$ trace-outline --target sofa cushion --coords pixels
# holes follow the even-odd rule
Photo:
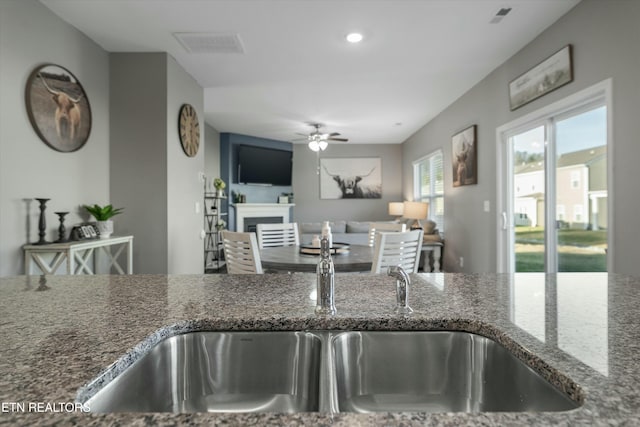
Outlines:
[[[299,230],[300,234],[320,234],[321,232],[321,228],[322,224],[319,222],[309,222],[307,223],[299,223]]]
[[[299,234],[316,234],[320,235],[322,231],[322,222],[307,222],[303,223],[299,223]],[[346,221],[341,220],[339,221],[334,221],[330,222],[330,225],[332,234],[337,233],[345,233],[346,229]]]
[[[370,222],[350,221],[349,220],[346,224],[346,233],[367,233],[369,232]]]
[[[342,233],[334,236],[333,241],[340,243],[346,243],[352,245],[358,245],[367,246],[369,243],[368,237],[368,233]]]
[[[345,233],[346,231],[346,221],[342,220],[338,221],[336,221],[330,222],[331,230],[332,234],[335,233]]]

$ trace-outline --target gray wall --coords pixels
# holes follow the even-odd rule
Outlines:
[[[640,2],[621,0],[602,1],[584,0],[572,10],[421,129],[403,144],[403,192],[406,198],[412,195],[412,161],[438,148],[444,149],[446,243],[444,264],[447,271],[486,272],[496,270],[496,236],[497,218],[496,211],[497,150],[496,128],[517,118],[608,78],[613,80],[613,144],[609,152],[615,166],[609,189],[615,207],[609,216],[613,221],[611,254],[613,253],[613,271],[620,273],[639,273],[636,254],[637,243],[640,239],[640,229],[637,225],[637,213],[640,209],[640,198],[636,197],[640,173],[637,162],[640,157],[640,145],[637,141],[640,104],[640,87],[638,83],[640,31],[637,22],[640,17]],[[513,112],[508,107],[508,82],[567,44],[573,44],[574,76],[573,82]],[[451,135],[471,124],[478,124],[478,185],[453,188],[451,172]],[[491,202],[491,213],[484,213],[482,207],[484,199]],[[458,268],[458,258],[464,255],[465,263],[464,269]]]
[[[167,134],[167,203],[166,208],[168,219],[167,229],[168,233],[168,256],[167,273],[175,274],[204,273],[204,242],[199,235],[203,229],[203,189],[204,183],[201,179],[205,170],[205,156],[206,146],[204,142],[204,99],[203,90],[191,76],[171,57],[167,56],[168,77],[167,82],[168,91],[166,104],[167,116],[166,124]],[[200,145],[197,154],[193,157],[186,156],[179,141],[178,123],[179,109],[185,102],[193,105],[197,112],[200,125]]]
[[[203,227],[202,199],[203,183],[199,177],[204,171],[205,148],[202,129],[200,149],[193,159],[185,155],[180,144],[178,130],[178,118],[180,107],[185,103],[192,104],[198,112],[199,119],[203,120],[203,92],[194,80],[166,53],[117,53],[111,55],[111,195],[114,205],[125,206],[125,213],[118,218],[117,233],[134,235],[134,273],[201,273],[203,269],[203,243],[199,235]]]
[[[167,272],[167,170],[166,128],[167,114],[166,104],[167,92],[167,78],[166,55],[161,53],[143,54],[115,53],[110,57],[111,86],[111,196],[114,206],[125,207],[124,213],[118,217],[115,225],[117,234],[134,234],[134,272],[163,273]]]
[[[37,1],[22,0],[18,1],[0,1],[0,276],[23,274],[22,244],[38,240],[38,215],[37,202],[28,203],[23,200],[38,197],[51,198],[47,205],[47,240],[57,239],[58,220],[53,211],[71,211],[65,222],[67,227],[89,219],[80,206],[89,203],[109,203],[109,55],[81,33],[64,22]],[[79,79],[89,99],[92,113],[92,130],[87,143],[80,150],[70,153],[60,153],[50,148],[41,141],[31,126],[26,111],[24,93],[28,76],[32,70],[43,63],[53,63],[67,68]]]
[[[368,145],[346,144],[331,144],[319,156],[328,158],[357,157],[380,157],[382,161],[382,199],[320,200],[319,177],[317,173],[318,159],[317,154],[309,149],[306,144],[293,144],[293,190],[295,199],[294,218],[296,222],[304,222],[328,220],[388,220],[393,218],[388,216],[387,207],[389,202],[403,201],[401,190],[402,186],[402,146],[398,144],[372,144]]]

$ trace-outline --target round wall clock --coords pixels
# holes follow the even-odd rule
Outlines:
[[[179,134],[182,147],[186,155],[193,158],[197,153],[199,148],[200,136],[199,124],[196,110],[191,104],[183,104],[180,110],[179,117]]]

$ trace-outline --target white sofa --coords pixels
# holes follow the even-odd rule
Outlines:
[[[330,222],[332,234],[332,238],[334,242],[361,245],[369,245],[368,235],[370,222],[397,222],[388,220],[376,221],[364,221],[336,220]],[[300,239],[301,244],[310,244],[314,235],[321,235],[322,222],[302,222],[298,223]],[[438,229],[435,228],[436,224],[430,220],[422,221],[425,236],[423,241],[441,241]],[[413,222],[413,220],[401,219],[407,223],[407,229]]]
[[[369,229],[370,221],[358,221],[335,220],[330,222],[333,242],[342,243],[346,243],[354,245],[369,245]],[[322,222],[298,222],[300,241],[301,244],[310,244],[314,235],[321,236]],[[427,245],[443,241],[434,221],[428,220],[421,221],[424,232],[423,242]],[[423,252],[420,262],[421,271],[428,262],[425,257],[427,254]],[[412,224],[414,220],[406,219],[401,219],[408,227]],[[382,220],[384,221],[371,221],[372,222],[396,222],[394,221]],[[439,248],[437,248],[441,257],[441,243]],[[441,268],[441,258],[438,261]]]
[[[368,245],[369,222],[337,220],[338,221],[330,221],[333,242],[341,243],[345,243],[357,245]],[[314,235],[321,236],[322,222],[305,222],[303,223],[298,223],[301,244],[310,244]]]

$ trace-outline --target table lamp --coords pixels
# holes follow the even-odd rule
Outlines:
[[[396,220],[398,220],[403,216],[404,208],[404,203],[402,202],[390,202],[388,205],[388,215],[397,217]]]
[[[408,202],[404,202],[403,211],[404,217],[415,220],[415,222],[411,225],[410,230],[418,229],[422,229],[422,225],[420,223],[420,219],[426,219],[428,214],[428,203],[424,202]]]

